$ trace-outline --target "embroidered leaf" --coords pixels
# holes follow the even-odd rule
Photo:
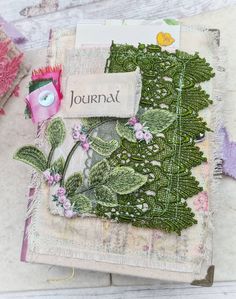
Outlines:
[[[117,140],[105,141],[98,137],[89,136],[89,141],[91,142],[90,144],[91,148],[99,154],[103,156],[110,156],[119,146],[119,144]]]
[[[69,197],[74,195],[77,189],[81,186],[82,182],[82,175],[79,173],[75,173],[72,175],[67,179],[65,184],[65,188],[67,192],[67,196]]]
[[[106,185],[112,190],[116,193],[121,194],[128,194],[138,189],[145,184],[147,180],[147,176],[140,174],[136,172],[131,168],[127,167],[117,167],[113,169],[112,169],[106,181]]]
[[[96,187],[95,191],[97,202],[101,205],[109,207],[113,207],[117,206],[118,202],[117,203],[117,198],[116,193],[115,193],[108,187],[104,185],[103,185]]]
[[[57,147],[61,144],[62,144],[65,138],[66,132],[65,125],[62,119],[58,117],[51,120],[47,127],[46,132],[48,140],[52,147],[56,148]]]
[[[116,130],[118,134],[121,138],[124,138],[131,142],[137,142],[137,138],[136,140],[134,132],[128,125],[127,127],[127,121],[118,120],[116,126]]]
[[[166,24],[171,25],[179,25],[179,21],[174,19],[163,19]]]
[[[17,150],[17,151],[14,156],[14,159],[19,160],[25,163],[30,165],[36,169],[37,170],[42,172],[46,170],[47,168],[47,161],[45,155],[39,149],[34,146],[28,145],[30,146],[25,146]]]
[[[74,210],[81,214],[86,213],[87,213],[91,212],[92,208],[92,204],[90,199],[84,195],[82,194],[77,194],[70,198],[71,204],[72,202],[73,208]]]
[[[54,162],[53,163],[51,167],[52,168],[53,168],[56,173],[62,174],[63,172],[63,170],[65,162],[64,158],[62,156],[60,157]]]
[[[93,165],[91,169],[90,168],[89,179],[89,184],[92,186],[94,186],[101,183],[105,180],[106,175],[108,174],[110,170],[110,166],[107,160],[105,159],[103,159],[103,160]]]
[[[154,134],[159,133],[163,131],[171,125],[176,118],[175,114],[172,113],[166,110],[156,109],[152,109],[148,110],[142,115],[140,119],[143,124]]]

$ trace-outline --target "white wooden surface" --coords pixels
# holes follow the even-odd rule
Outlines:
[[[62,27],[75,25],[78,19],[130,18],[152,19],[170,17],[180,18],[192,16],[201,13],[236,4],[236,0],[180,0],[169,1],[165,0],[118,0],[31,0],[0,0],[0,14],[7,20],[14,22],[17,28],[21,30],[29,40],[27,49],[36,47],[46,46],[47,42],[49,29],[58,26]],[[47,288],[57,288],[57,291],[32,291],[25,293],[1,293],[0,298],[83,298],[181,298],[236,298],[236,282],[227,283],[221,282],[217,283],[211,288],[198,288],[182,284],[172,284],[137,278],[131,278],[118,275],[108,275],[100,273],[93,273],[86,271],[77,271],[75,280],[72,284],[66,281],[48,285]],[[220,232],[216,240],[215,252],[216,256],[216,280],[236,280],[236,272],[234,258],[235,250],[230,243],[236,243],[232,221],[235,217],[235,211],[234,196],[231,191],[229,203],[224,206],[224,210],[219,213],[222,219],[227,212],[228,217],[224,218],[226,223],[220,223],[218,228]],[[32,265],[22,264],[19,271],[18,266],[14,266],[14,261],[19,257],[15,255],[17,250],[7,253],[3,265],[0,269],[0,274],[4,275],[8,267],[15,270],[14,281],[9,277],[8,287],[1,287],[0,279],[0,291],[10,291],[24,288],[27,290],[44,288],[49,268],[43,265]],[[235,40],[236,8],[232,7],[221,13],[217,12],[201,17],[189,18],[187,23],[196,23],[220,28],[222,32],[222,39],[224,34],[228,34],[225,40],[225,46],[230,41],[230,37]],[[22,231],[24,215],[19,215],[19,228],[10,228],[15,238],[20,242]],[[52,277],[58,276],[63,277],[67,276],[68,269],[50,269]],[[27,285],[27,281],[31,281],[31,275],[38,278],[38,285]],[[228,88],[231,92],[230,97],[234,96],[234,84],[231,79]],[[30,136],[19,136],[17,143],[25,144],[23,140],[30,139]],[[233,187],[234,182],[228,179],[226,184],[229,192]],[[231,75],[235,75],[236,65],[236,59],[231,66]],[[20,211],[24,211],[25,202],[19,202],[18,207]],[[14,122],[10,123],[11,111],[10,103],[9,108],[9,126],[14,126]],[[232,114],[227,121],[235,122],[235,118]],[[231,55],[236,51],[236,42],[233,47]],[[232,239],[224,239],[226,235],[230,235]],[[63,289],[74,287],[80,287],[80,289]],[[5,242],[10,241],[5,235]],[[10,287],[16,284],[19,288]],[[221,242],[226,245],[218,246]],[[13,144],[11,150],[17,145]],[[16,190],[20,192],[19,185]],[[12,217],[8,213],[6,217]],[[230,106],[231,110],[236,107]],[[0,247],[5,245],[1,242]],[[19,277],[17,282],[17,272]],[[6,140],[8,135],[6,132]]]
[[[41,298],[45,298],[56,299],[60,298],[81,299],[127,299],[142,298],[165,299],[214,299],[236,299],[236,283],[217,283],[214,287],[208,288],[197,287],[193,288],[188,285],[166,284],[162,283],[157,285],[148,286],[124,287],[116,287],[112,286],[105,288],[86,288],[66,290],[55,290],[19,293],[3,294],[1,298],[21,299],[30,298],[36,299]]]

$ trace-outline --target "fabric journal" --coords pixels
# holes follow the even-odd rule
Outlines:
[[[61,87],[57,90],[58,81],[50,81],[57,92],[59,106],[53,117],[38,124],[38,135],[35,146],[25,146],[16,151],[15,158],[33,166],[37,171],[33,173],[30,189],[28,218],[22,252],[22,261],[39,262],[132,275],[133,271],[139,276],[189,282],[200,285],[203,278],[211,284],[213,272],[212,257],[212,214],[219,175],[215,161],[220,161],[220,143],[217,133],[220,122],[219,104],[222,95],[219,87],[222,81],[222,74],[217,71],[220,63],[217,41],[217,33],[182,26],[180,38],[181,49],[168,51],[160,44],[120,44],[113,41],[110,46],[86,46],[75,48],[76,29],[57,30],[52,33],[48,53],[48,65],[62,65]],[[39,101],[54,102],[53,94],[45,94],[45,89],[50,83],[46,82],[40,85],[44,96]],[[36,97],[31,95],[31,102]],[[39,84],[32,81],[31,85]],[[79,33],[77,28],[77,41]]]

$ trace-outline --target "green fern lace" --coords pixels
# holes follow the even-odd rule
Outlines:
[[[205,91],[198,84],[208,80],[214,76],[212,69],[205,59],[200,58],[198,54],[191,55],[178,50],[174,53],[163,51],[156,45],[146,45],[140,44],[137,48],[129,45],[117,45],[112,43],[110,54],[106,67],[106,72],[121,72],[134,71],[138,66],[142,74],[142,94],[140,108],[145,109],[154,108],[165,109],[176,114],[176,120],[164,131],[162,136],[155,136],[150,144],[142,143],[134,143],[124,138],[121,141],[121,145],[107,160],[113,167],[120,166],[127,166],[144,175],[148,175],[148,182],[137,191],[131,194],[118,196],[118,207],[107,207],[103,205],[97,205],[96,212],[98,216],[110,218],[122,222],[131,223],[136,226],[162,229],[168,232],[174,231],[179,234],[184,229],[191,226],[197,222],[194,218],[194,214],[187,205],[186,200],[194,195],[198,194],[202,189],[195,177],[190,174],[192,168],[207,160],[195,144],[195,140],[202,134],[209,130],[201,117],[199,117],[198,112],[212,103]]]

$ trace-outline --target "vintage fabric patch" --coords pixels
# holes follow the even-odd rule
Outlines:
[[[110,117],[127,118],[135,115],[138,110],[141,93],[141,88],[142,86],[139,68],[135,71],[131,72],[125,72],[118,74],[107,74],[77,75],[73,75],[66,78],[65,97],[62,106],[63,117],[67,118],[100,117]]]

